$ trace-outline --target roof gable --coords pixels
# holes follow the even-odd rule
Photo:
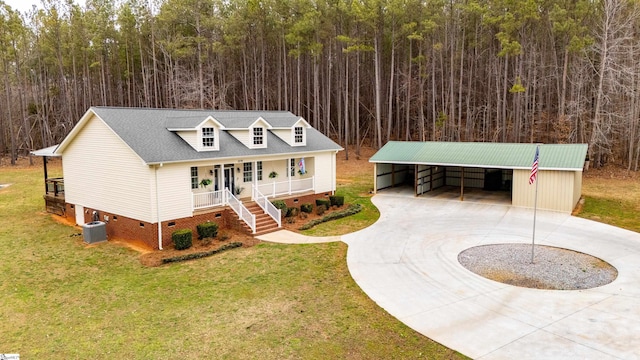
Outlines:
[[[530,169],[532,164],[537,144],[460,142],[414,142],[390,141],[371,157],[370,162],[383,163],[428,164],[434,165],[518,169]],[[540,144],[539,166],[540,170],[564,170],[581,171],[584,165],[587,149],[587,144]]]

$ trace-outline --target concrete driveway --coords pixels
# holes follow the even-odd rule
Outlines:
[[[473,358],[492,359],[640,359],[640,234],[559,213],[537,211],[536,243],[575,250],[599,257],[617,268],[619,277],[610,284],[594,289],[578,291],[537,290],[510,286],[483,278],[467,270],[458,263],[457,256],[461,251],[477,245],[500,243],[530,243],[533,214],[531,210],[502,205],[421,198],[399,194],[378,194],[372,200],[381,212],[380,220],[367,229],[343,236],[342,240],[349,245],[347,260],[349,269],[357,284],[380,306],[410,327],[432,339]]]

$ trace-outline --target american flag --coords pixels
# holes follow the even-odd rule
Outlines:
[[[539,146],[536,146],[536,151],[531,170],[529,178],[529,184],[533,184],[536,180],[538,171],[539,157]]]

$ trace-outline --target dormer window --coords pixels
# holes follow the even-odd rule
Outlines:
[[[254,127],[253,130],[253,145],[259,147],[261,147],[264,143],[264,129],[261,127]]]
[[[206,127],[202,128],[202,144],[203,148],[214,148],[215,146],[215,128],[211,127]]]
[[[296,145],[300,145],[304,144],[304,131],[303,127],[299,126],[296,126],[294,129],[294,142]]]

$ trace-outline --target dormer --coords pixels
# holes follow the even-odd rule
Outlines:
[[[302,117],[290,127],[286,127],[278,128],[271,131],[280,138],[291,146],[306,146],[307,136],[307,129],[311,127]]]
[[[267,148],[268,144],[267,145],[268,131],[273,128],[268,122],[261,117],[260,117],[252,123],[246,128],[228,128],[226,131],[250,149],[258,149]]]
[[[225,127],[212,117],[210,116],[193,128],[176,127],[172,128],[168,128],[169,131],[173,131],[196,150],[199,152],[214,151],[218,151],[220,148],[220,131]]]

